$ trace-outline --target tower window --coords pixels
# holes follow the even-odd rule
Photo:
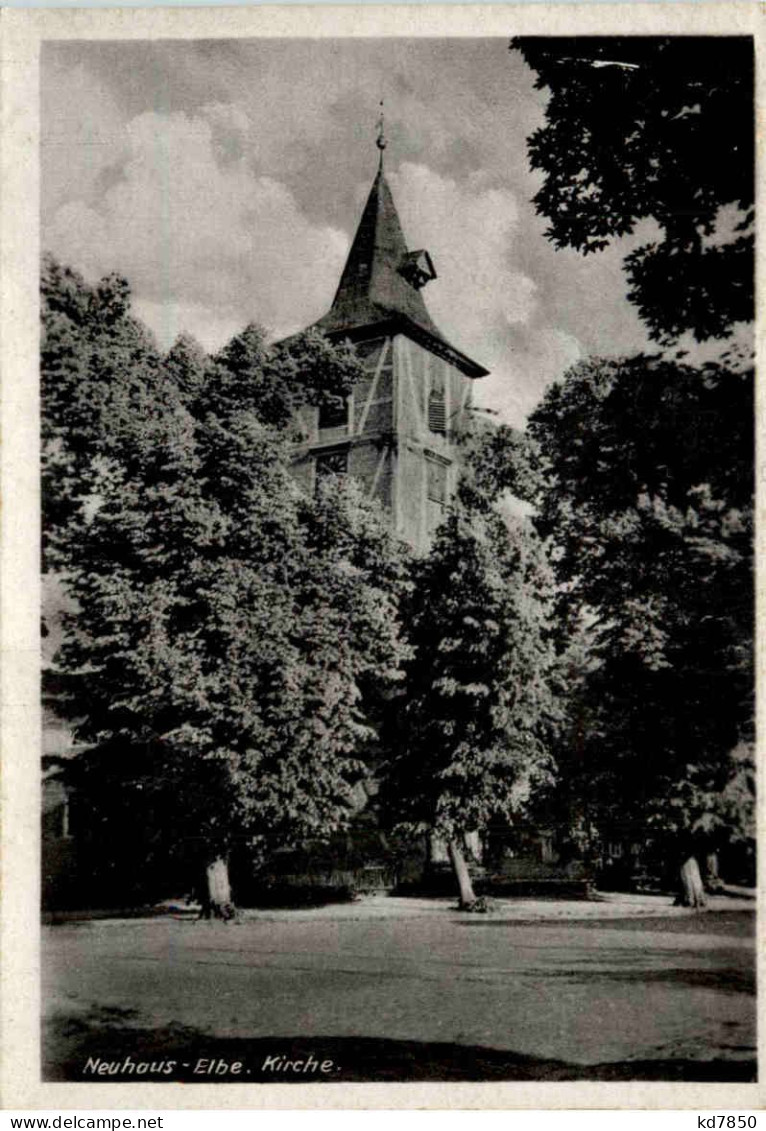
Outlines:
[[[446,518],[449,497],[448,488],[448,463],[434,454],[426,453],[425,463],[426,483],[425,522],[427,537],[431,539]]]
[[[427,251],[421,249],[406,254],[399,268],[400,272],[415,290],[419,290],[432,280],[437,278],[432,259]]]
[[[426,457],[427,499],[431,502],[444,506],[447,501],[447,465],[440,460]]]
[[[428,403],[428,427],[431,432],[442,434],[446,433],[446,403],[443,374],[434,371],[431,378],[431,385]]]
[[[335,450],[315,455],[315,487],[318,488],[319,484],[330,476],[342,476],[348,473],[348,450]]]
[[[348,398],[333,396],[324,399],[320,405],[318,425],[320,429],[341,427],[347,425],[348,417]]]
[[[431,432],[444,434],[446,431],[446,407],[444,393],[432,390],[429,396],[428,409],[428,425]]]

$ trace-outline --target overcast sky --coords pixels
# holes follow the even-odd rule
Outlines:
[[[493,372],[479,383],[482,401],[518,426],[549,383],[582,355],[633,352],[651,347],[633,308],[626,301],[621,258],[640,238],[585,259],[574,251],[554,251],[530,202],[539,182],[527,165],[526,136],[542,122],[546,95],[534,89],[534,75],[504,39],[462,40],[277,40],[49,43],[44,46],[42,74],[42,245],[92,280],[114,269],[130,279],[137,312],[166,347],[181,329],[191,333],[210,350],[254,320],[277,337],[311,323],[329,308],[359,215],[376,170],[375,126],[381,97],[386,105],[386,166],[409,247],[429,249],[439,277],[424,292],[431,314],[447,338]]]

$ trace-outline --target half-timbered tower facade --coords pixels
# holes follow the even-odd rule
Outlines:
[[[431,320],[421,290],[437,275],[427,250],[408,250],[383,167],[383,141],[379,139],[380,165],[360,221],[332,306],[316,325],[331,338],[354,342],[366,372],[345,403],[326,409],[303,407],[300,420],[306,441],[296,454],[294,472],[309,491],[324,474],[350,474],[360,481],[369,497],[378,499],[391,516],[395,531],[421,553],[426,551],[455,490],[459,452],[456,440],[467,425],[474,381],[488,371],[451,345]]]

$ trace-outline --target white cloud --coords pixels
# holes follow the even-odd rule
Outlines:
[[[540,303],[535,281],[514,267],[519,235],[520,211],[516,196],[508,189],[487,187],[479,174],[462,185],[422,165],[405,163],[390,178],[409,247],[427,247],[434,260],[438,278],[424,294],[432,316],[446,337],[490,370],[490,376],[476,382],[476,403],[496,411],[504,421],[520,427],[548,384],[559,376],[583,354],[577,338],[549,324]]]
[[[446,335],[453,334],[464,348],[477,350],[490,346],[514,324],[528,322],[534,313],[536,288],[533,281],[513,268],[513,248],[519,213],[517,201],[511,190],[498,188],[478,189],[471,183],[460,185],[453,179],[440,175],[424,165],[405,163],[390,177],[409,247],[426,247],[434,260],[438,278],[429,288],[426,295],[429,310]]]
[[[205,105],[200,112],[201,116],[215,127],[236,135],[244,135],[250,130],[250,121],[245,107],[240,103],[223,103],[217,102]]]
[[[308,324],[329,307],[350,237],[375,172],[374,131],[380,97],[385,96],[389,170],[397,201],[410,247],[427,246],[440,276],[426,291],[426,301],[445,335],[493,371],[477,388],[508,418],[519,424],[546,386],[581,354],[632,353],[652,347],[634,306],[627,302],[622,257],[638,243],[655,238],[647,222],[603,252],[585,258],[573,250],[553,250],[531,200],[543,179],[528,167],[526,139],[542,122],[546,96],[533,88],[534,75],[503,40],[253,40],[200,45],[190,43],[46,44],[43,53],[43,244],[92,277],[117,268],[131,279],[139,310],[164,341],[177,325],[213,348],[230,329],[256,319],[278,335]]]
[[[519,428],[523,427],[527,416],[538,403],[548,386],[560,377],[583,356],[583,348],[576,338],[550,325],[536,324],[533,330],[525,334],[521,340],[510,342],[504,350],[499,352],[496,364],[492,367],[490,376],[477,382],[475,399],[477,405],[494,410],[504,422]]]
[[[41,100],[41,182],[44,218],[73,198],[89,202],[98,190],[100,179],[106,170],[126,159],[127,141],[124,130],[125,120],[110,90],[82,65],[70,67],[50,63],[42,69]]]
[[[167,350],[182,333],[191,334],[208,352],[216,352],[244,327],[241,318],[220,313],[203,304],[172,302],[162,303],[139,298],[133,301],[133,310],[141,321],[152,329],[161,348]]]
[[[214,103],[194,114],[149,112],[131,119],[122,131],[123,159],[101,198],[76,198],[58,207],[45,233],[46,247],[93,279],[115,269],[131,280],[137,313],[167,348],[181,331],[192,333],[208,350],[216,350],[249,321],[258,321],[276,336],[304,327],[328,309],[347,253],[349,235],[327,225],[310,223],[287,187],[275,179],[255,174],[246,159],[248,118],[241,104]],[[580,355],[578,342],[565,332],[543,325],[535,281],[513,268],[520,213],[516,196],[508,189],[488,186],[479,173],[462,184],[421,164],[405,163],[390,178],[410,248],[426,246],[434,258],[439,278],[425,292],[430,311],[446,336],[493,372],[477,389],[479,403],[495,409],[508,421],[519,426],[546,386]]]
[[[73,200],[59,208],[44,233],[45,243],[56,255],[92,276],[116,269],[128,277],[145,317],[163,339],[170,324],[182,325],[181,316],[196,323],[182,326],[201,339],[218,337],[222,327],[256,321],[277,334],[305,325],[323,313],[331,300],[349,243],[345,234],[331,227],[311,224],[301,212],[289,190],[275,179],[254,176],[241,157],[219,163],[212,123],[243,127],[242,108],[216,105],[197,115],[145,113],[129,121],[125,132],[128,154],[119,178],[97,201]]]

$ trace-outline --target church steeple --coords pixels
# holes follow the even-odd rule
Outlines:
[[[377,501],[389,517],[393,529],[418,552],[425,552],[449,510],[457,487],[461,454],[459,438],[470,429],[473,382],[488,371],[451,345],[432,321],[423,298],[423,288],[437,276],[429,252],[408,249],[385,171],[386,134],[381,114],[376,140],[379,153],[378,170],[362,213],[331,308],[316,325],[332,339],[354,343],[361,374],[347,398],[302,406],[298,413],[304,443],[296,448],[292,471],[308,492],[319,489],[326,476],[353,476],[368,497]]]
[[[331,309],[319,325],[326,329],[368,323],[380,320],[381,315],[398,313],[410,317],[430,331],[438,333],[430,318],[421,294],[407,281],[400,268],[405,266],[409,253],[390,189],[381,163],[368,198],[342,274]]]
[[[383,166],[383,155],[386,145],[382,117],[376,142],[380,152],[379,167],[364,209],[330,310],[316,324],[329,335],[344,332],[352,336],[358,331],[368,331],[374,327],[398,329],[450,361],[470,377],[484,376],[487,371],[451,345],[443,336],[430,317],[421,292],[425,284],[437,276],[429,253],[423,250],[409,252]]]

